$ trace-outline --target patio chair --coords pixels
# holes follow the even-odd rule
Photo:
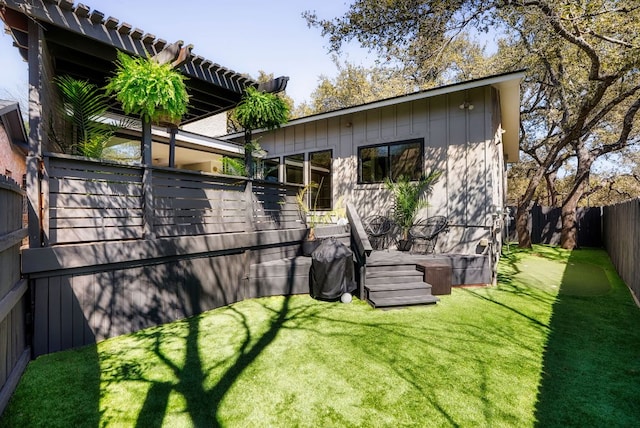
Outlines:
[[[437,240],[439,234],[447,230],[448,226],[448,219],[444,216],[434,216],[422,220],[413,225],[408,232],[413,241],[414,239],[414,244],[412,248],[412,252],[416,252],[430,254],[434,253]]]
[[[380,215],[368,216],[363,221],[363,226],[373,249],[378,250],[387,249],[392,238],[391,233],[394,228],[394,222],[388,217]]]

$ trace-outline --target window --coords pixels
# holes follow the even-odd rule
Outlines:
[[[318,210],[332,210],[332,179],[331,174],[332,152],[331,150],[309,153],[310,182],[318,183],[318,187],[310,188],[310,194],[311,200],[310,206]]]
[[[304,154],[295,154],[295,155],[284,156],[284,179],[285,183],[290,184],[304,184],[304,176],[303,172],[304,162]]]
[[[358,151],[359,173],[359,182],[364,183],[376,183],[381,182],[388,178],[395,181],[403,176],[407,177],[411,180],[419,180],[423,173],[423,139],[411,140],[374,146],[360,147]]]
[[[280,162],[279,158],[272,158],[270,159],[266,159],[262,162],[263,174],[263,179],[267,181],[274,182],[279,182],[279,168]]]

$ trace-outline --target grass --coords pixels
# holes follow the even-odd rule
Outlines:
[[[306,296],[262,298],[242,302],[191,318],[101,342],[95,346],[44,356],[32,361],[0,423],[1,427],[134,426],[262,426],[340,427],[347,426],[455,426],[466,427],[633,426],[640,418],[640,312],[602,250],[567,251],[539,246],[532,251],[513,251],[502,259],[498,287],[455,289],[435,306],[386,311],[374,310],[359,300],[348,305],[315,301]],[[601,268],[609,284],[595,295],[581,296],[575,279],[583,265]],[[561,292],[567,283],[571,293]]]

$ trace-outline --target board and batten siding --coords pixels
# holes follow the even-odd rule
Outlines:
[[[434,187],[429,200],[430,206],[422,211],[420,217],[447,215],[451,226],[450,231],[438,241],[438,252],[476,253],[482,249],[477,247],[481,238],[489,238],[492,232],[495,209],[503,205],[504,188],[503,179],[504,164],[502,150],[497,90],[487,86],[468,90],[345,114],[298,124],[293,124],[260,135],[260,145],[273,157],[329,149],[333,150],[333,193],[334,203],[340,199],[353,203],[361,216],[389,213],[393,206],[393,198],[382,184],[358,184],[358,147],[420,138],[424,140],[424,171],[441,170],[443,175]],[[458,107],[466,101],[474,105],[472,110]]]

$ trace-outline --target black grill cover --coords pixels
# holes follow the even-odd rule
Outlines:
[[[353,277],[353,262],[352,251],[344,244],[334,238],[324,239],[321,245],[311,253],[312,261],[312,265],[310,271],[310,291],[311,297],[321,300],[338,300],[346,292],[350,292],[354,291],[356,287]]]

